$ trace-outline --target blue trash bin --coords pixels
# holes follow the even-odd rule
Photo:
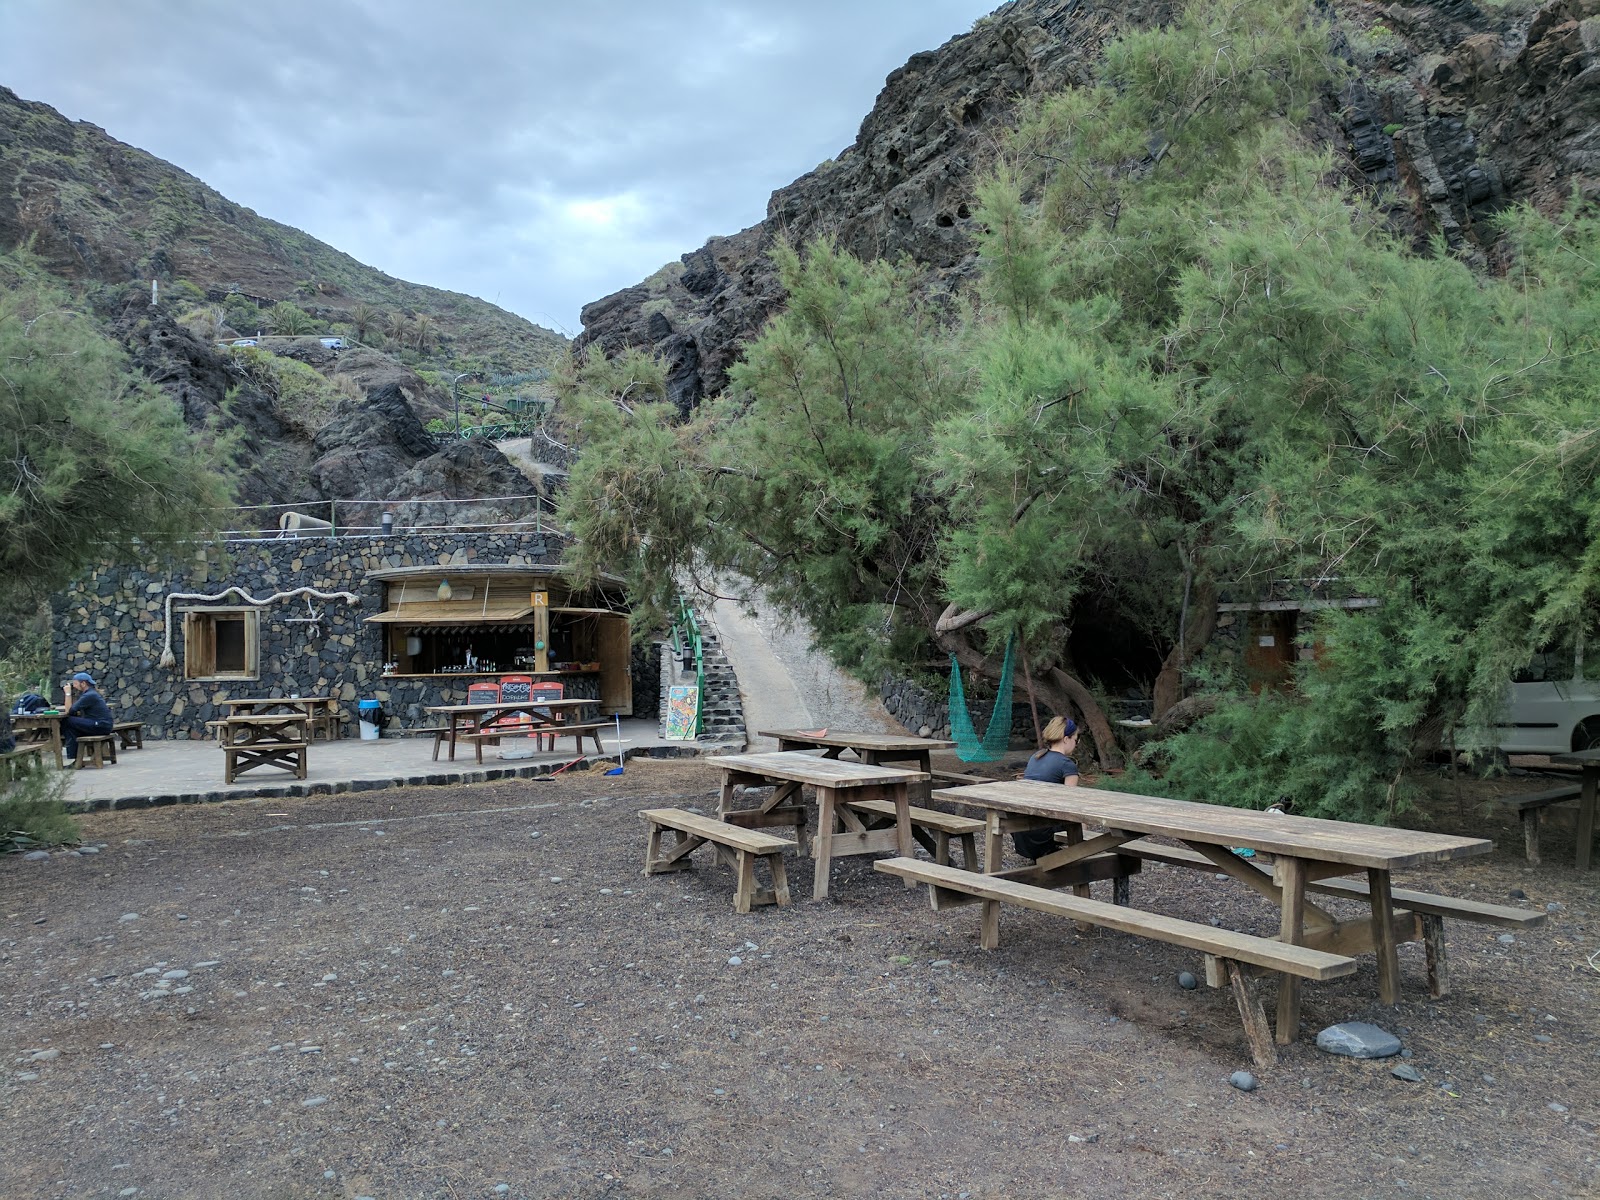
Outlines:
[[[360,736],[360,740],[378,740],[380,735],[378,720],[382,705],[376,700],[359,700],[358,705],[358,712]]]

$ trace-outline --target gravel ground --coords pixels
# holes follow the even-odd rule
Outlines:
[[[643,878],[641,807],[668,803],[711,809],[717,772],[706,761],[629,762],[626,773],[97,814],[82,822],[98,853],[0,861],[0,1000],[5,1046],[0,1194],[7,1197],[815,1197],[1304,1196],[1564,1197],[1595,1194],[1599,980],[1585,959],[1600,948],[1596,879],[1574,874],[1570,833],[1552,830],[1541,869],[1521,864],[1512,825],[1446,793],[1429,813],[1438,827],[1492,834],[1506,850],[1416,878],[1426,888],[1552,909],[1548,926],[1500,942],[1495,929],[1451,923],[1453,995],[1430,1002],[1417,948],[1402,951],[1403,1004],[1381,1007],[1370,961],[1352,978],[1306,988],[1305,1032],[1249,1094],[1228,1086],[1230,1072],[1251,1066],[1230,996],[1176,985],[1197,955],[1121,935],[1079,934],[1066,922],[1008,909],[998,952],[979,952],[975,909],[940,914],[859,857],[836,865],[832,901],[811,903],[809,860],[790,861],[795,904],[737,917],[727,868]],[[1273,924],[1264,904],[1191,872],[1153,868],[1134,881],[1134,902],[1257,932]],[[1399,1082],[1387,1063],[1330,1058],[1310,1044],[1316,1028],[1342,1019],[1370,1019],[1402,1037],[1422,1082]]]

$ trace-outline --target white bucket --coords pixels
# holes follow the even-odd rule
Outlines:
[[[377,725],[366,720],[359,720],[360,740],[379,740],[379,730]]]

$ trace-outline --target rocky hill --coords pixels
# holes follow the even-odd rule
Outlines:
[[[650,347],[669,364],[672,398],[683,411],[721,389],[741,347],[785,300],[767,254],[779,237],[801,243],[827,232],[858,256],[908,256],[925,267],[934,289],[959,289],[975,265],[971,239],[975,185],[1023,98],[1090,81],[1103,43],[1121,28],[1164,22],[1177,6],[1144,0],[1116,5],[1085,0],[1013,0],[940,48],[919,54],[890,76],[851,146],[771,196],[763,223],[707,243],[648,280],[585,306],[578,346],[613,353],[626,346]],[[1592,200],[1600,187],[1600,0],[1557,0],[1541,6],[1516,0],[1429,0],[1410,4],[1325,0],[1322,12],[1335,25],[1337,48],[1353,66],[1351,82],[1325,99],[1313,130],[1387,209],[1394,226],[1420,243],[1441,235],[1456,252],[1487,264],[1494,254],[1493,216],[1515,200],[1557,210],[1576,188]]]
[[[284,301],[308,312],[322,330],[340,327],[366,343],[418,352],[423,362],[474,364],[504,373],[547,367],[551,354],[566,346],[565,338],[477,298],[402,281],[365,265],[306,234],[233,203],[191,175],[84,122],[72,122],[45,104],[26,101],[0,86],[0,251],[26,245],[51,274],[78,284],[108,288],[137,283],[147,292],[153,278],[180,297],[250,307],[264,311]]]
[[[174,399],[191,428],[235,438],[235,486],[241,504],[316,506],[330,500],[381,500],[404,522],[517,520],[549,505],[542,499],[508,505],[444,506],[441,501],[542,494],[547,472],[514,465],[490,442],[433,437],[424,424],[453,416],[449,379],[467,369],[526,383],[565,349],[566,339],[479,299],[396,280],[300,232],[241,207],[170,164],[0,86],[0,253],[24,247],[29,256],[12,270],[47,274],[72,285],[129,351],[136,366]],[[330,351],[317,337],[271,337],[252,349],[232,349],[218,342],[273,327],[278,304],[291,305],[310,321],[301,332],[342,334],[348,348]],[[367,512],[347,506],[344,519],[376,524],[379,506]],[[561,449],[550,445],[546,456],[560,465]],[[152,279],[159,283],[158,304],[150,303]],[[276,514],[256,514],[269,528]]]

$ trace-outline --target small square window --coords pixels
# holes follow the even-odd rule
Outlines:
[[[186,679],[259,679],[259,611],[254,609],[187,610],[184,615],[184,673]]]

